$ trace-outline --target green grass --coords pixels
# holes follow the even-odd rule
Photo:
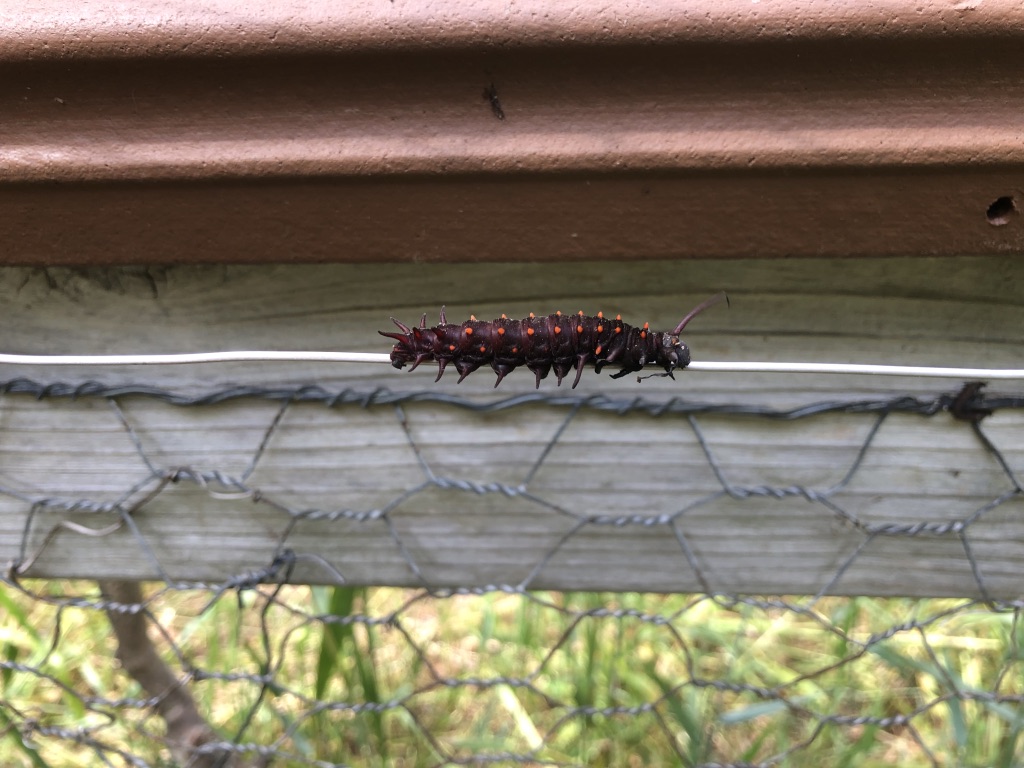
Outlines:
[[[759,762],[781,754],[780,765],[1017,767],[1021,750],[1024,643],[1017,616],[951,600],[823,599],[801,612],[777,605],[709,600],[700,596],[572,593],[494,594],[433,599],[408,590],[285,587],[268,608],[264,589],[223,596],[204,612],[210,593],[158,593],[149,608],[170,639],[151,633],[168,662],[180,671],[175,651],[199,670],[236,677],[195,681],[193,691],[210,720],[225,736],[271,747],[292,757],[275,760],[274,766],[305,766],[317,760],[360,766],[427,766],[477,755],[521,754],[544,761],[595,766],[694,765],[719,762]],[[134,755],[151,766],[171,765],[161,741],[162,723],[149,710],[119,701],[145,695],[119,668],[105,615],[93,609],[59,605],[0,587],[0,751],[6,765],[40,768],[98,763],[103,751],[113,765],[128,765],[113,749]],[[30,583],[45,596],[98,593],[90,582]],[[27,724],[64,731],[22,738]],[[270,675],[266,687],[238,675]]]

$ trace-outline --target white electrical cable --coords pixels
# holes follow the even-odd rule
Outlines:
[[[366,353],[283,351],[227,351],[223,352],[160,354],[110,355],[46,355],[0,354],[0,364],[29,365],[85,366],[92,365],[112,366],[123,365],[159,365],[238,362],[344,362],[385,363],[390,362],[389,354],[381,353]]]
[[[390,363],[390,355],[382,353],[368,353],[281,351],[226,351],[202,353],[116,355],[46,355],[0,354],[0,364],[21,365],[86,366],[152,365],[240,362],[321,362]],[[687,366],[686,371],[827,374],[852,374],[965,379],[1024,379],[1024,369],[998,369],[832,363],[763,362],[724,362],[696,361]]]
[[[690,371],[721,372],[736,372],[854,374],[965,379],[1024,379],[1024,369],[998,369],[866,364],[830,363],[760,362],[692,362],[685,370]]]

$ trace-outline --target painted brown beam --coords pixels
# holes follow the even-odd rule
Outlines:
[[[552,46],[560,48],[582,45],[817,40],[868,38],[909,40],[923,37],[1004,36],[1024,25],[1024,8],[1012,0],[963,0],[957,3],[928,0],[909,5],[901,0],[833,0],[828,3],[798,0],[781,3],[762,3],[745,0],[706,0],[681,4],[665,0],[643,0],[602,6],[570,0],[470,0],[442,4],[418,0],[393,1],[353,0],[347,3],[305,2],[298,0],[216,0],[194,5],[140,0],[126,12],[124,4],[102,0],[71,9],[64,0],[34,0],[4,20],[5,41],[0,58],[43,59],[134,57],[183,57],[319,51],[323,52],[466,47]]]
[[[301,261],[442,261],[976,253],[1024,251],[1024,229],[1016,208],[1024,203],[1024,86],[1016,75],[1024,38],[1022,11],[1016,4],[924,5],[912,14],[897,3],[841,3],[768,9],[756,4],[708,3],[681,11],[653,2],[623,12],[582,10],[567,3],[527,4],[512,14],[495,2],[468,3],[440,14],[432,3],[367,3],[300,8],[275,3],[215,4],[201,14],[144,2],[120,17],[102,3],[70,18],[57,2],[39,2],[5,24],[0,36],[0,259],[8,264]]]

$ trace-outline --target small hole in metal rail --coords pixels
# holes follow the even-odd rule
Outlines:
[[[994,226],[1002,226],[1008,224],[1010,220],[1017,212],[1017,208],[1013,196],[1005,196],[997,199],[990,204],[986,212],[986,216],[989,223]]]

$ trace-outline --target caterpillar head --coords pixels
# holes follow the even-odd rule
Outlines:
[[[704,301],[689,312],[672,331],[661,334],[661,344],[658,348],[656,363],[665,368],[666,374],[651,374],[655,376],[667,376],[674,379],[673,370],[686,368],[691,362],[690,348],[680,340],[679,335],[690,321],[696,316],[705,310],[724,300],[728,304],[728,297],[723,291]],[[642,379],[647,377],[639,377],[638,381]]]
[[[667,374],[671,377],[674,370],[684,368],[691,363],[690,349],[676,334],[664,333],[662,339],[662,344],[658,350],[657,363],[665,368]]]

